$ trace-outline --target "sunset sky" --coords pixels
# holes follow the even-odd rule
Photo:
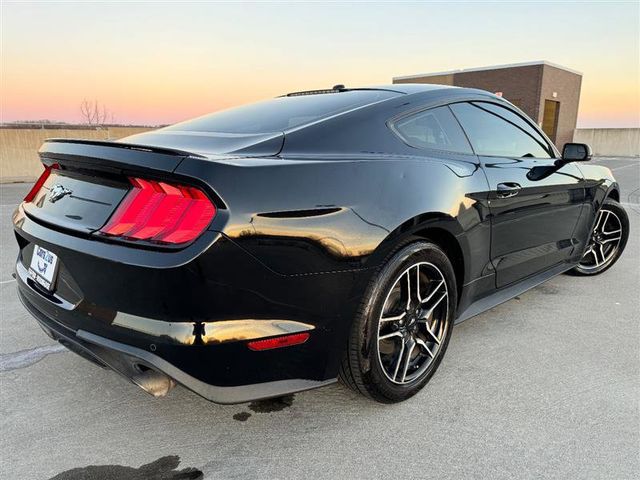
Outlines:
[[[81,121],[79,105],[83,98],[96,99],[107,106],[118,123],[163,124],[295,90],[327,88],[339,82],[349,86],[388,84],[393,76],[511,63],[545,60],[584,72],[578,127],[640,127],[640,2],[429,3],[425,2],[345,3],[94,2],[13,2],[2,0],[2,68],[1,91],[2,121],[47,119],[74,122]]]

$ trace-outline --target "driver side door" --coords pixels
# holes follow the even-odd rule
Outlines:
[[[583,177],[579,169],[570,163],[559,168],[555,166],[555,152],[546,139],[532,124],[514,110],[491,102],[465,102],[450,105],[468,136],[487,178],[490,189],[488,196],[491,219],[491,239],[490,256],[496,272],[496,287],[501,288],[567,260],[578,243],[575,233],[585,199],[585,191]]]

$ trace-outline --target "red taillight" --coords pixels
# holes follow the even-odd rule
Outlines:
[[[50,175],[52,169],[59,169],[59,164],[54,164],[50,166],[45,166],[45,170],[37,180],[30,191],[24,198],[24,202],[31,202],[35,197],[42,187]]]
[[[206,229],[216,214],[216,208],[204,193],[193,187],[136,178],[129,178],[132,188],[116,210],[108,222],[99,232],[108,235],[168,244],[180,244],[194,240]]]
[[[252,341],[248,343],[248,348],[254,351],[260,351],[284,347],[301,344],[306,342],[311,334],[305,332],[304,333],[300,333],[283,336],[261,340]]]

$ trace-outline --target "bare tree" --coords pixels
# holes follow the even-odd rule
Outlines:
[[[84,123],[90,126],[98,127],[104,125],[109,117],[113,119],[114,115],[109,111],[105,105],[101,105],[97,100],[91,101],[84,99],[80,105],[80,110]]]

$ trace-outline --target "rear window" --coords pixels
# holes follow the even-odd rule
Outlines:
[[[400,95],[400,93],[380,90],[356,90],[333,93],[302,95],[286,97],[280,97],[222,111],[210,114],[167,127],[165,130],[182,131],[230,133],[235,134],[251,134],[282,131],[350,110]]]

